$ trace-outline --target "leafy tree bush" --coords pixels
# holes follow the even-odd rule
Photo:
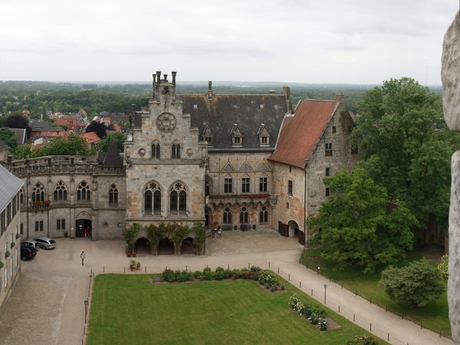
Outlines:
[[[103,152],[107,152],[112,141],[116,141],[119,151],[119,152],[123,152],[124,148],[124,143],[126,139],[126,135],[124,133],[116,131],[109,131],[106,136],[101,139],[97,144],[96,147],[97,151]]]
[[[437,268],[425,259],[412,262],[407,266],[399,268],[390,267],[382,271],[381,279],[379,283],[382,286],[389,297],[394,300],[400,300],[409,302],[412,307],[420,307],[424,306],[431,301],[437,300],[444,291],[445,288],[441,281],[441,276]]]
[[[11,149],[15,149],[17,146],[17,139],[15,133],[8,128],[7,127],[4,127],[0,128],[0,139]]]
[[[417,222],[403,202],[389,203],[385,188],[375,184],[362,167],[357,167],[353,172],[348,173],[344,170],[337,172],[334,176],[324,178],[324,183],[329,185],[331,193],[330,199],[319,207],[319,215],[311,217],[308,222],[309,227],[316,233],[315,240],[321,242],[322,247],[321,255],[324,259],[333,261],[337,270],[356,264],[364,267],[364,272],[372,272],[377,265],[395,263],[404,256],[405,251],[413,248],[413,235],[411,227]]]
[[[357,126],[351,136],[352,142],[357,145],[365,160],[365,168],[376,183],[387,188],[390,200],[401,200],[405,202],[413,215],[417,218],[419,227],[424,228],[428,222],[434,226],[440,226],[442,230],[447,230],[450,195],[450,158],[460,145],[460,135],[449,130],[444,122],[441,96],[433,93],[411,78],[401,78],[384,82],[383,87],[376,87],[365,94],[359,105],[359,115],[356,121]]]
[[[446,281],[448,280],[449,273],[448,272],[448,264],[449,258],[448,254],[446,254],[442,256],[442,264],[441,262],[438,266],[438,269],[440,273],[443,280]]]

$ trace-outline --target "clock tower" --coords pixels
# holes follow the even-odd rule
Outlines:
[[[180,223],[192,226],[194,222],[205,222],[205,167],[207,163],[207,142],[200,140],[198,128],[191,126],[191,115],[183,112],[183,103],[181,99],[176,93],[176,72],[172,72],[172,80],[168,81],[168,75],[158,71],[153,76],[153,94],[148,100],[148,107],[132,114],[130,133],[124,147],[124,160],[127,175],[126,190],[127,207],[126,224],[139,223],[145,225],[165,223]]]

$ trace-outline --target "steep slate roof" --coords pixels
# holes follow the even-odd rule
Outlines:
[[[9,146],[0,139],[0,151],[7,150],[8,150]]]
[[[305,168],[305,161],[311,154],[314,150],[338,104],[334,101],[315,100],[307,99],[300,102],[293,116],[286,116],[281,129],[275,152],[269,158],[270,160],[294,166],[301,168]]]
[[[100,152],[98,158],[99,164],[103,165],[104,166],[117,166],[122,167],[123,165],[123,161],[120,155],[119,149],[117,144],[115,140],[112,140],[106,153],[102,152]]]
[[[10,128],[15,134],[17,139],[17,143],[20,145],[24,144],[26,142],[27,138],[26,133],[26,129],[24,128]]]
[[[48,121],[43,120],[39,119],[32,119],[29,121],[29,125],[32,129],[32,132],[44,132],[42,131],[51,132],[56,132],[57,130],[53,127],[51,125]]]
[[[18,192],[21,188],[23,184],[23,181],[12,174],[0,164],[0,182],[1,180],[0,187],[0,214],[6,208],[8,204],[11,200]]]
[[[285,96],[277,94],[266,94],[262,95],[213,95],[212,100],[208,100],[207,95],[182,95],[178,96],[183,100],[183,112],[191,114],[191,121],[192,127],[197,127],[201,136],[208,125],[213,135],[213,145],[209,147],[209,151],[226,149],[230,149],[234,151],[243,151],[249,149],[266,150],[273,151],[280,126],[285,115],[288,111]],[[243,136],[241,149],[232,147],[232,128],[236,123]],[[261,147],[257,132],[263,123],[270,136],[269,147]]]

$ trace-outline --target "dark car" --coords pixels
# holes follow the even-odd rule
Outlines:
[[[30,246],[25,245],[21,245],[21,260],[25,261],[28,260],[33,259],[36,255],[37,252],[35,248]]]

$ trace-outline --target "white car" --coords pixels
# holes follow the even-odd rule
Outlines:
[[[52,239],[47,237],[37,237],[31,239],[37,242],[37,246],[44,249],[53,249],[56,247],[56,243],[55,240]]]

